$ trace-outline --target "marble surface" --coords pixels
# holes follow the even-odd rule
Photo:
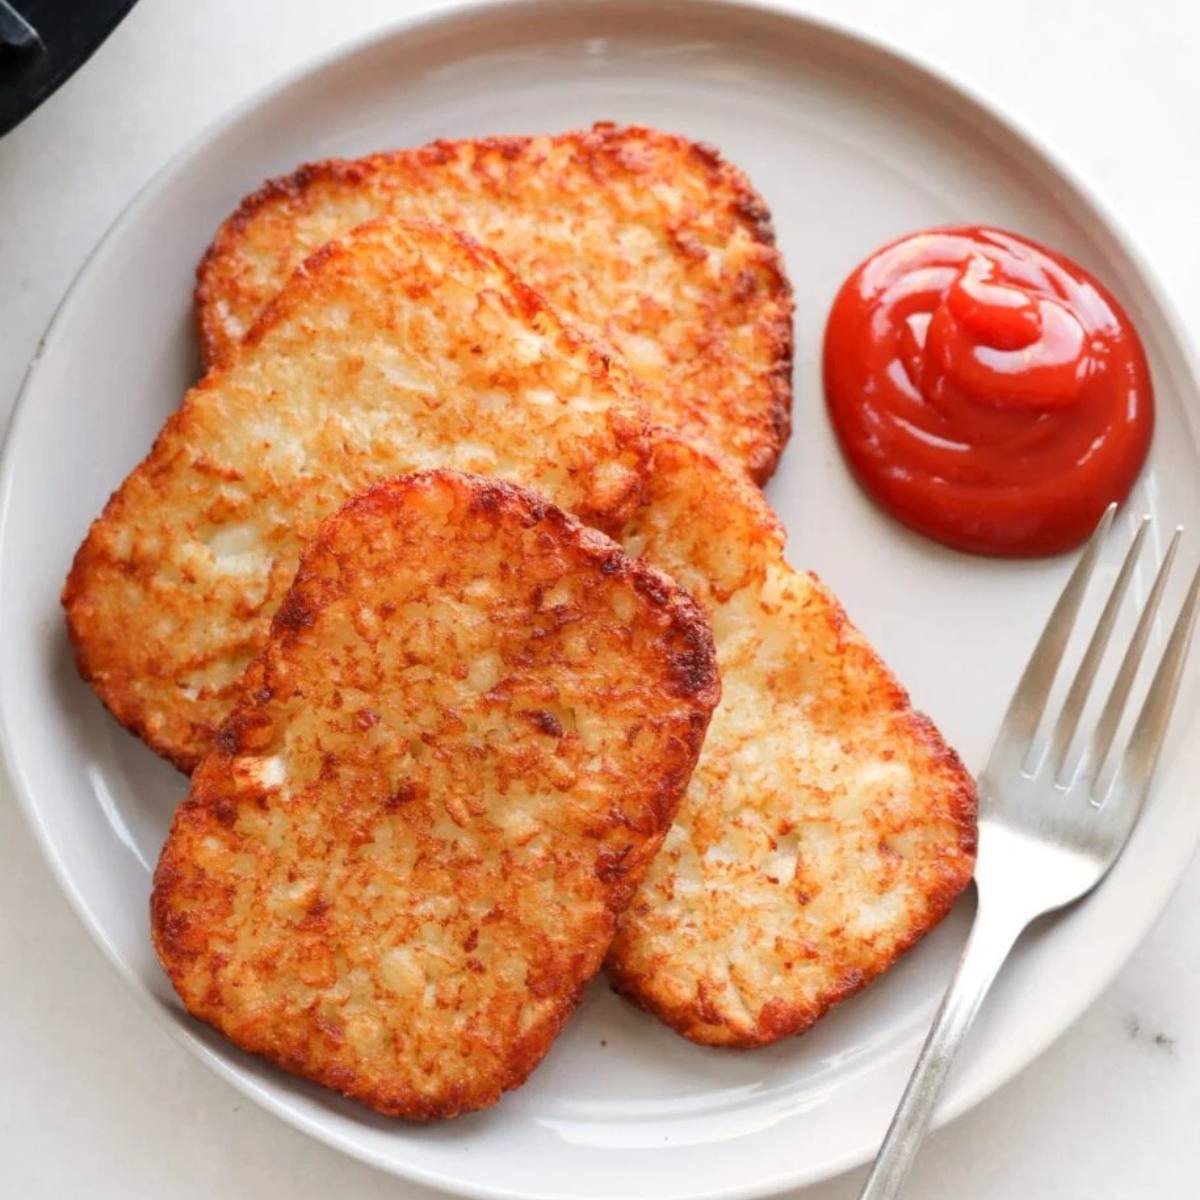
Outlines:
[[[98,954],[60,896],[9,796],[0,800],[0,1194],[32,1200],[80,1196],[196,1198],[433,1197],[324,1149],[253,1106],[199,1065],[145,1015]],[[144,0],[79,74],[0,146],[0,424],[4,421],[40,332],[84,256],[137,187],[206,123],[280,73],[417,5],[398,0],[255,0]],[[798,7],[836,17],[952,70],[1036,129],[1103,192],[1160,272],[1182,313],[1200,313],[1200,242],[1193,233],[1200,186],[1200,8],[1188,0],[1134,6],[1114,0],[1012,0],[1004,6],[961,0],[810,0]],[[1167,911],[1116,982],[1057,1044],[1001,1092],[931,1139],[908,1194],[920,1199],[1114,1200],[1195,1195],[1200,1155],[1200,865],[1194,864]],[[853,1200],[861,1172],[803,1192],[800,1200]]]

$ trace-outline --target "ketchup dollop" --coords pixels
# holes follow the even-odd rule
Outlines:
[[[824,344],[824,380],[828,410],[845,456],[865,491],[903,523],[950,546],[984,555],[1052,555],[1077,545],[1091,533],[1108,503],[1126,498],[1146,457],[1153,428],[1153,392],[1146,359],[1138,334],[1115,299],[1094,277],[1068,259],[1019,236],[990,228],[950,227],[906,236],[871,255],[844,283],[830,312]]]

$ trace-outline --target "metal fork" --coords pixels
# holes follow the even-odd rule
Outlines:
[[[1149,516],[1141,522],[1088,643],[1043,752],[1034,755],[1035,739],[1088,584],[1115,513],[1115,504],[1108,508],[1063,590],[1018,685],[979,784],[979,835],[976,871],[978,910],[955,976],[946,993],[859,1200],[891,1200],[898,1195],[927,1130],[945,1078],[986,993],[1017,938],[1034,918],[1080,899],[1104,878],[1123,848],[1134,825],[1161,748],[1177,694],[1200,599],[1200,570],[1195,574],[1110,786],[1100,788],[1101,772],[1109,759],[1179,544],[1181,528],[1172,537],[1100,715],[1075,769],[1068,769],[1069,754],[1149,526]]]

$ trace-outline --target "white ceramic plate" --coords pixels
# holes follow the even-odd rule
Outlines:
[[[260,1103],[330,1144],[395,1173],[473,1196],[685,1198],[757,1196],[823,1178],[867,1157],[881,1133],[962,939],[968,914],[961,909],[890,975],[798,1040],[750,1055],[697,1049],[612,997],[600,980],[532,1082],[490,1112],[428,1129],[392,1123],[241,1056],[183,1014],[156,965],[146,930],[150,871],[184,780],[116,727],[74,674],[56,596],[74,549],[109,493],[141,456],[195,371],[190,299],[192,268],[218,222],[248,189],[304,159],[419,143],[434,137],[563,129],[605,118],[658,125],[713,142],[747,170],[769,201],[798,299],[795,435],[768,493],[790,529],[792,561],[819,570],[971,766],[977,767],[1068,563],[984,561],[955,554],[904,532],[867,503],[849,482],[824,419],[816,364],[823,317],[840,279],[869,250],[906,230],[951,221],[999,222],[1061,249],[1095,270],[1123,299],[1148,342],[1161,418],[1150,465],[1135,498],[1168,525],[1200,504],[1200,457],[1192,423],[1197,376],[1149,272],[1083,187],[1025,136],[947,81],[840,30],[757,6],[550,1],[446,13],[401,26],[274,89],[186,150],[124,213],[80,275],[40,348],[10,431],[3,468],[0,552],[0,721],[11,778],[64,889],[118,970],[199,1057]],[[948,1090],[943,1116],[963,1111],[1028,1062],[1100,992],[1163,905],[1200,832],[1194,788],[1200,745],[1192,716],[1177,721],[1151,807],[1121,865],[1098,893],[1063,919],[1045,923],[1022,943]],[[1197,712],[1197,680],[1189,678],[1180,710]]]

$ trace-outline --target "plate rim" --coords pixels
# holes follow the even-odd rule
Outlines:
[[[745,19],[763,15],[850,45],[912,80],[957,97],[976,115],[1004,132],[1077,195],[1130,266],[1151,301],[1193,384],[1200,385],[1200,352],[1171,293],[1103,191],[1078,172],[1062,149],[951,68],[838,18],[811,12],[792,0],[606,0],[433,0],[420,10],[380,24],[327,51],[315,54],[256,88],[189,137],[141,184],[99,237],[71,279],[36,344],[15,397],[0,446],[0,547],[5,543],[15,471],[17,432],[47,347],[107,249],[198,151],[308,77],[328,71],[382,44],[411,35],[463,27],[501,13],[515,15],[580,8],[615,12],[671,8]],[[270,1114],[325,1145],[389,1175],[447,1193],[489,1200],[559,1200],[550,1193],[496,1186],[383,1157],[274,1096],[270,1090],[207,1045],[146,987],[109,939],[55,849],[30,780],[25,777],[13,748],[4,707],[0,702],[0,781],[13,796],[63,896],[106,961],[155,1020],[210,1070]],[[1160,884],[1160,894],[1147,921],[1125,941],[1093,991],[1077,994],[1058,1027],[1040,1031],[1000,1065],[979,1073],[981,1078],[949,1095],[933,1119],[935,1129],[948,1124],[1003,1087],[1064,1035],[1119,974],[1176,892],[1200,845],[1199,834]],[[873,1143],[807,1171],[800,1164],[791,1172],[739,1186],[677,1192],[676,1200],[754,1200],[834,1178],[869,1160]],[[1195,415],[1182,408],[1195,434]]]

